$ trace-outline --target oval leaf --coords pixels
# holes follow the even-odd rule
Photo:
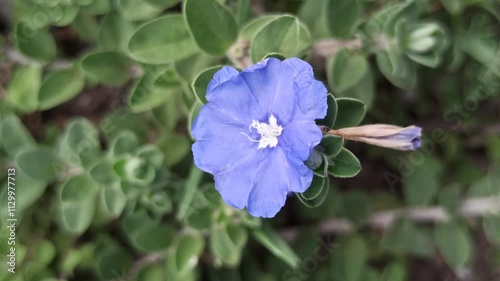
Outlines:
[[[360,13],[360,5],[358,0],[329,0],[327,6],[326,13],[327,11],[327,18],[328,28],[330,33],[333,37],[344,38],[348,38],[353,32],[353,30]]]
[[[186,20],[196,42],[200,49],[211,55],[224,55],[231,45],[236,41],[238,34],[237,23],[229,11],[225,7],[214,0],[187,0],[184,9]]]
[[[330,161],[332,162],[328,167],[328,171],[331,175],[344,178],[347,177],[352,177],[358,174],[361,169],[361,165],[359,161],[353,153],[343,147],[342,150]]]
[[[328,69],[328,82],[331,88],[336,92],[343,92],[358,84],[365,75],[368,70],[368,63],[366,59],[363,55],[356,53],[351,53],[347,50],[343,49],[336,54],[329,62]]]
[[[130,61],[126,56],[116,52],[110,51],[103,52],[99,52],[90,54],[83,58],[81,65],[86,74],[97,81],[108,86],[120,86],[126,83],[129,78],[129,71]]]
[[[258,62],[271,53],[278,53],[286,57],[300,57],[311,44],[311,38],[309,32],[301,22],[295,17],[286,15],[288,16],[282,16],[275,19],[263,27],[255,36],[250,48],[251,58],[253,62]]]
[[[338,107],[337,117],[334,124],[333,128],[337,129],[341,128],[352,127],[356,126],[361,122],[364,117],[366,110],[364,103],[359,100],[354,99],[350,98],[337,98],[336,100]]]
[[[165,64],[177,61],[188,57],[196,53],[198,49],[190,34],[182,15],[168,15],[163,17],[157,18],[142,25],[132,36],[129,42],[128,47],[132,58],[140,62],[152,64]]]
[[[28,57],[45,62],[49,62],[56,57],[56,44],[54,39],[48,31],[44,29],[37,29],[32,27],[25,21],[20,21],[16,26],[15,34],[16,38],[16,45],[20,52]]]
[[[32,178],[48,182],[55,180],[57,176],[60,171],[62,163],[58,158],[56,154],[52,149],[44,147],[37,147],[21,152],[17,157],[16,161],[19,168],[27,175]]]
[[[31,112],[37,109],[38,103],[38,92],[41,84],[42,68],[37,65],[29,65],[25,66],[19,66],[16,70],[9,86],[8,93],[8,97],[11,103],[23,111],[27,112]]]
[[[201,72],[195,79],[192,86],[194,92],[196,96],[201,103],[206,104],[207,102],[205,95],[206,97],[206,90],[209,83],[212,79],[215,73],[220,70],[223,66],[214,66]]]
[[[52,73],[43,83],[38,94],[39,106],[41,110],[46,110],[59,105],[71,99],[80,93],[84,86],[84,81],[82,73],[75,67],[74,68],[59,71]]]
[[[465,228],[453,222],[441,223],[436,225],[434,229],[434,240],[439,251],[446,262],[452,267],[458,267],[463,266],[470,260],[472,252],[472,243],[469,234]]]

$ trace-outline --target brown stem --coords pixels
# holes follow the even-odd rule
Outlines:
[[[362,45],[362,42],[360,38],[355,38],[357,39],[348,40],[328,39],[318,41],[313,44],[312,49],[314,53],[324,57],[330,57],[335,55],[339,51],[344,48],[351,49],[361,49]]]

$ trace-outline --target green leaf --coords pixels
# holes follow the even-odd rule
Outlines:
[[[133,132],[127,130],[123,130],[125,131],[122,131],[112,140],[110,148],[110,153],[114,156],[125,155],[131,153],[131,151],[135,150],[139,145],[139,141],[137,137]]]
[[[176,5],[182,1],[180,0],[145,0],[145,1],[154,6],[163,9],[167,9]]]
[[[458,214],[457,213],[461,203],[461,195],[462,191],[459,184],[451,184],[442,189],[439,193],[439,205],[445,208],[448,213],[452,215]]]
[[[472,257],[472,242],[468,232],[465,228],[453,222],[449,222],[445,223],[441,223],[436,225],[434,229],[434,240],[439,251],[446,262],[453,268],[466,265]]]
[[[343,215],[348,219],[354,224],[356,225],[364,223],[369,217],[370,212],[369,205],[369,200],[367,196],[363,193],[356,191],[350,191],[342,195],[341,200],[342,205],[343,209]]]
[[[257,33],[268,24],[279,17],[280,16],[274,15],[265,15],[256,18],[244,26],[240,34],[240,37],[249,41],[252,41]]]
[[[140,158],[154,166],[155,168],[160,169],[164,161],[164,155],[160,149],[157,146],[149,144],[145,144],[136,150],[136,155]]]
[[[141,21],[151,19],[158,15],[162,13],[162,9],[151,4],[146,1],[124,0],[118,0],[117,2],[119,11],[122,13],[123,17],[129,21]]]
[[[75,6],[60,6],[57,8],[61,9],[60,12],[62,14],[61,17],[57,18],[58,19],[53,20],[53,25],[63,27],[68,25],[72,23],[76,18],[80,10],[79,7]]]
[[[24,66],[19,66],[17,67],[9,86],[8,91],[8,97],[9,101],[22,111],[27,112],[32,112],[37,109],[38,103],[38,93],[41,83],[42,68],[37,65],[28,65]]]
[[[158,123],[166,132],[170,132],[174,129],[181,118],[184,118],[184,114],[182,108],[182,101],[180,97],[182,93],[174,93],[167,98],[164,103],[157,107],[153,108],[153,117]]]
[[[112,245],[114,246],[109,246],[101,251],[97,256],[95,261],[96,265],[97,272],[103,279],[108,280],[115,278],[117,274],[127,274],[126,268],[127,270],[131,267],[133,260],[131,254],[124,249],[118,246]]]
[[[328,69],[328,82],[331,88],[336,92],[344,92],[358,84],[366,74],[368,70],[368,63],[365,57],[358,53],[352,53],[346,49],[342,49],[333,57],[329,60]]]
[[[144,206],[146,208],[155,214],[160,215],[168,214],[172,211],[173,207],[172,199],[170,197],[166,192],[160,190],[158,191],[151,191],[144,195],[140,198],[141,202]],[[152,183],[156,185],[156,182]]]
[[[30,133],[18,117],[14,115],[10,115],[3,120],[1,128],[1,132],[0,136],[2,136],[0,140],[3,147],[5,151],[8,155],[12,157],[16,157],[19,153],[27,149],[32,148],[37,144]]]
[[[377,270],[374,269],[368,266],[367,266],[363,272],[361,276],[360,280],[365,281],[379,281],[380,279],[380,275]]]
[[[47,241],[49,240],[44,240],[38,244],[34,250],[34,255],[33,259],[38,263],[40,263],[44,265],[49,265],[49,264],[54,258],[56,254],[56,249],[52,243],[53,242]]]
[[[177,267],[177,263],[174,255],[173,257],[168,258],[166,262],[166,268],[167,278],[163,280],[178,280],[195,281],[196,279],[196,271],[194,270],[190,270],[180,271]]]
[[[464,0],[440,0],[440,1],[444,7],[450,14],[455,15],[459,15],[461,14],[463,10],[465,5]]]
[[[62,139],[59,154],[64,161],[77,165],[81,165],[86,167],[89,162],[94,162],[100,153],[100,143],[98,130],[87,120],[83,118],[78,118],[71,121],[68,125]]]
[[[304,1],[299,10],[298,13],[299,18],[308,26],[311,32],[312,38],[316,40],[319,39],[325,39],[331,37],[329,33],[328,26],[327,22],[329,15],[327,15],[327,5],[329,5],[329,0],[318,0],[314,1]]]
[[[186,220],[186,224],[193,228],[197,230],[204,231],[205,231],[211,228],[214,213],[212,210],[208,209],[196,209],[189,214]]]
[[[487,181],[489,193],[493,195],[499,195],[500,197],[500,165],[496,164],[489,168],[487,176]]]
[[[312,182],[310,186],[305,192],[301,193],[301,196],[305,198],[307,200],[311,200],[317,198],[321,193],[323,189],[324,188],[328,188],[326,183],[327,179],[323,177],[314,176]]]
[[[101,190],[100,195],[100,199],[104,206],[106,211],[111,218],[116,218],[120,216],[124,209],[126,205],[127,201],[127,197],[117,182],[110,184],[106,185],[104,189]]]
[[[134,25],[123,18],[117,11],[113,11],[106,15],[103,20],[100,28],[99,35],[99,43],[102,49],[106,50],[119,51],[127,51],[128,49],[127,45],[134,31]]]
[[[15,28],[15,40],[16,46],[22,54],[30,58],[44,62],[48,62],[52,60],[56,57],[56,44],[54,39],[48,31],[44,29],[37,29],[29,25],[27,21],[19,21]]]
[[[186,83],[191,84],[195,78],[199,75],[199,73],[219,62],[213,57],[207,55],[201,52],[185,59],[178,61],[174,63],[174,67],[179,76],[183,79]]]
[[[185,219],[188,211],[191,206],[193,199],[198,188],[202,177],[203,176],[203,172],[193,164],[191,168],[183,190],[179,204],[179,210],[176,217],[179,221]]]
[[[153,252],[167,248],[171,244],[172,240],[175,230],[172,225],[160,225],[154,228],[142,231],[135,237],[134,244],[139,250],[146,252]]]
[[[53,181],[57,178],[59,170],[61,163],[57,156],[56,152],[50,148],[44,147],[34,147],[27,150],[25,150],[18,155],[16,160],[18,168],[31,178],[47,182]]]
[[[128,97],[128,103],[131,108],[133,112],[143,112],[154,108],[161,105],[163,103],[172,95],[174,95],[182,89],[174,87],[168,89],[156,86],[155,81],[163,74],[162,67],[157,68],[153,68],[147,69],[146,73],[140,79],[133,88],[130,93]]]
[[[207,86],[214,76],[214,74],[222,68],[222,66],[214,66],[201,72],[195,79],[192,85],[193,90],[196,96],[201,103],[206,104],[207,102],[205,95],[206,95]]]
[[[71,25],[72,30],[74,30],[79,37],[87,42],[96,43],[99,32],[99,26],[97,22],[96,18],[88,14],[83,13],[79,13],[77,17]],[[98,1],[100,0],[95,0]]]
[[[179,271],[192,270],[196,267],[199,258],[203,252],[205,242],[202,236],[195,234],[187,235],[180,238],[176,248],[175,255],[176,264]]]
[[[196,44],[192,38],[182,16],[173,14],[157,18],[146,23],[137,29],[130,39],[128,46],[129,51],[132,58],[140,62],[152,64],[165,64],[181,60],[193,55],[198,51]],[[163,32],[168,29],[170,32]]]
[[[354,28],[358,19],[360,12],[360,5],[358,0],[329,0],[326,11],[327,15],[327,20],[328,26],[330,33],[333,37],[342,38],[347,38],[353,34]]]
[[[87,5],[79,4],[81,5],[80,10],[86,14],[93,15],[104,15],[108,14],[111,7],[110,2],[109,0],[88,0],[88,2],[91,2],[89,4],[85,3]]]
[[[338,247],[334,252],[334,257],[332,260],[333,264],[332,265],[335,275],[339,280],[352,281],[359,280],[366,264],[368,252],[366,241],[361,236],[351,236],[341,240]]]
[[[384,271],[380,280],[383,281],[403,281],[407,280],[406,277],[407,275],[407,271],[403,264],[402,264],[398,262],[394,262],[390,264],[384,269]]]
[[[262,28],[255,36],[250,48],[250,55],[253,62],[258,62],[271,53],[278,53],[286,57],[301,57],[309,47],[311,43],[311,40],[309,32],[305,26],[295,17],[286,15],[287,16],[281,16],[275,19]]]
[[[143,267],[138,274],[137,279],[137,281],[161,281],[168,280],[167,278],[167,274],[166,270],[163,266],[155,264],[151,264]]]
[[[384,51],[376,53],[376,60],[378,67],[383,75],[393,84],[398,87],[404,89],[412,89],[416,87],[417,79],[417,75],[416,71],[415,64],[410,61],[402,56],[402,55],[391,49],[386,52]]]
[[[210,236],[210,248],[215,258],[219,259],[224,264],[230,266],[235,266],[240,263],[242,254],[243,247],[245,246],[248,236],[246,228],[240,225],[232,225],[223,223],[212,226]]]
[[[491,244],[495,245],[500,246],[500,216],[498,215],[488,215],[483,218],[483,227],[486,234]]]
[[[427,165],[423,165],[415,166],[410,164],[412,169],[414,169],[412,173],[407,176],[403,184],[403,189],[405,197],[405,201],[410,205],[423,205],[423,206],[431,204],[435,199],[437,195],[439,188],[439,182],[432,168]]]
[[[263,224],[261,228],[252,229],[252,234],[255,239],[265,247],[272,253],[291,267],[295,268],[299,265],[300,259],[293,251],[285,241],[267,224]]]
[[[116,174],[123,179],[132,184],[140,186],[146,186],[150,184],[154,181],[156,175],[156,171],[153,166],[148,163],[142,159],[136,156],[127,156],[117,160],[114,164],[113,168]]]
[[[126,216],[123,221],[123,229],[129,240],[134,247],[142,252],[155,252],[167,248],[172,242],[175,232],[173,225],[167,225],[159,224],[160,220],[151,218],[144,210],[140,210]]]
[[[317,120],[316,124],[321,125],[331,128],[333,127],[336,121],[338,109],[338,106],[335,98],[330,92],[327,97],[327,106],[328,104],[327,114],[324,119],[318,120]]]
[[[373,15],[370,20],[368,24],[371,28],[370,36],[376,36],[381,34],[379,33],[385,33],[385,36],[394,37],[396,32],[397,25],[404,21],[406,22],[416,20],[419,14],[419,9],[413,0],[408,2],[403,2],[385,5],[381,10]]]
[[[201,110],[201,108],[203,105],[199,102],[194,102],[194,103],[190,110],[189,114],[188,125],[188,129],[191,139],[195,140],[194,139],[194,137],[192,135],[191,130],[193,123]]]
[[[336,97],[344,97],[358,99],[362,101],[368,109],[372,106],[375,96],[375,83],[371,69],[368,68],[365,74],[357,84],[345,91],[336,93]]]
[[[28,176],[21,170],[17,168],[15,177],[16,212],[22,212],[29,207],[35,203],[43,194],[46,189],[47,184],[46,182],[34,179]],[[7,210],[8,206],[8,200],[7,202],[8,193],[7,182],[4,183],[5,187],[0,192],[0,206],[6,210]],[[0,214],[0,218],[5,219],[8,213],[6,212]]]
[[[329,165],[328,170],[329,173],[334,176],[344,178],[349,177],[353,177],[359,173],[361,169],[361,165],[358,159],[353,153],[343,147],[342,150],[330,161],[333,162]]]
[[[61,204],[60,208],[61,214],[61,222],[63,227],[72,234],[82,234],[90,225],[94,216],[95,202],[95,197],[99,188],[96,182],[94,182],[88,175],[84,174],[71,177],[67,181],[63,183],[60,189],[60,194]]]
[[[209,54],[217,56],[224,55],[231,45],[236,41],[238,34],[237,24],[230,12],[222,5],[218,2],[214,0],[188,0],[185,2],[184,11],[185,17],[190,30],[198,46],[204,51]]]
[[[395,221],[385,233],[382,242],[382,246],[388,251],[397,255],[408,253],[410,253],[424,257],[429,257],[433,255],[434,251],[434,245],[432,237],[432,233],[427,232],[423,229],[411,221],[406,219],[402,219]]]
[[[335,123],[333,127],[335,129],[357,126],[363,119],[365,115],[366,109],[364,103],[359,100],[354,99],[350,98],[337,98],[336,100],[338,107],[337,117]]]
[[[325,135],[322,139],[320,144],[323,149],[324,149],[324,154],[329,157],[333,157],[339,154],[343,146],[343,138],[338,136],[332,135]]]
[[[172,135],[167,135],[160,138],[156,144],[164,154],[169,156],[165,158],[164,165],[168,167],[172,167],[178,163],[188,155],[191,150],[191,143],[188,137],[183,135],[178,135],[174,134]]]
[[[80,70],[74,66],[73,68],[64,70],[57,71],[48,76],[43,83],[39,91],[38,98],[40,110],[46,110],[59,105],[71,99],[80,93],[84,86],[84,79]]]
[[[112,51],[105,51],[103,52],[98,52],[87,55],[82,60],[81,65],[86,74],[95,80],[105,85],[117,87],[126,83],[129,80],[130,64],[128,57],[119,53]]]
[[[330,190],[329,181],[328,177],[323,177],[314,175],[313,182],[310,188],[305,192],[297,195],[299,200],[306,206],[310,208],[314,208],[320,206],[326,199]]]

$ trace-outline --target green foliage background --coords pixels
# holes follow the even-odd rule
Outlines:
[[[441,280],[500,280],[500,13],[499,0],[431,0],[395,1],[355,0],[185,0],[14,0],[1,4],[2,24],[0,64],[0,162],[1,166],[0,215],[1,281],[108,280],[290,280],[380,281]],[[334,129],[374,123],[421,126],[424,130],[423,148],[414,152],[400,152],[347,142],[335,136],[325,137],[312,159],[316,167],[313,185],[306,193],[290,196],[285,207],[273,220],[261,220],[226,205],[214,189],[212,179],[192,164],[190,126],[205,101],[206,86],[215,72],[225,64],[242,68],[270,56],[279,58],[300,57],[309,61],[330,91],[328,116],[317,123]],[[16,168],[16,274],[8,273],[7,171]]]

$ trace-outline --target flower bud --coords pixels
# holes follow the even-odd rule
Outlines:
[[[420,147],[421,143],[421,128],[416,126],[402,127],[384,124],[376,124],[372,125],[368,125],[348,128],[344,128],[337,130],[332,130],[327,133],[340,136],[347,140],[351,140],[394,149],[403,150],[414,150]]]
[[[403,39],[404,51],[409,58],[418,63],[430,67],[437,67],[441,62],[443,58],[443,53],[448,45],[448,39],[444,28],[440,24],[432,22],[421,23],[409,26]]]

